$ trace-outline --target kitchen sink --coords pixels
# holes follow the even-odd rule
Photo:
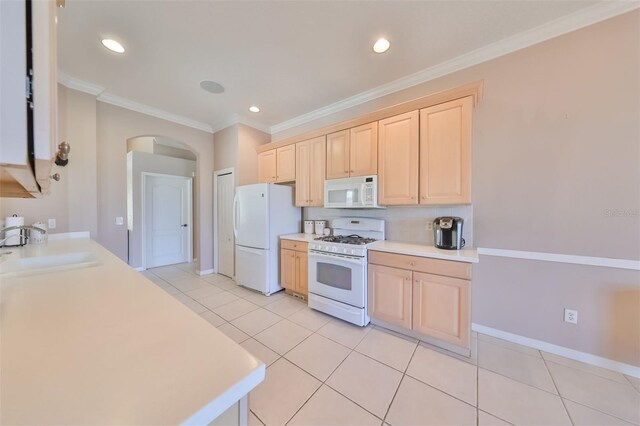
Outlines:
[[[100,258],[91,252],[75,252],[58,255],[46,256],[8,260],[0,263],[0,276],[8,277],[9,276],[20,276],[33,275],[54,272],[93,267],[101,264]]]

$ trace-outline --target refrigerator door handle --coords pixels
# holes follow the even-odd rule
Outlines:
[[[233,207],[232,217],[233,225],[234,236],[237,241],[238,237],[237,217],[238,209],[238,195],[237,192],[234,196]]]

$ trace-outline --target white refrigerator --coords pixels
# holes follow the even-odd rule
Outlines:
[[[263,183],[237,187],[234,199],[233,212],[233,218],[235,241],[236,282],[240,285],[269,295],[283,288],[279,284],[279,236],[300,232],[301,220],[301,209],[294,206],[294,197],[293,188],[289,186]]]

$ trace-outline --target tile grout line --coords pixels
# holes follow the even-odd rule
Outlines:
[[[286,426],[321,388],[324,384],[329,388],[369,413],[378,419],[380,418],[359,404],[326,383],[338,369],[355,350],[355,348],[349,348],[322,335],[317,333],[317,331],[312,331],[312,333],[288,351],[287,353],[291,352],[298,346],[315,334],[325,338],[330,341],[346,348],[350,351],[345,357],[332,371],[325,380],[321,380],[294,362],[285,357],[286,354],[282,356],[286,360],[312,377],[321,383],[319,387],[311,394],[285,424]],[[318,329],[318,330],[328,324],[331,320],[328,322]],[[365,338],[363,337],[356,346]]]
[[[403,374],[400,381],[397,386],[393,396],[385,412],[385,414],[382,420],[384,424],[389,413],[390,409],[394,402],[400,387],[405,378],[407,374],[406,373],[414,357],[420,342],[416,342],[416,346],[414,348],[411,356],[403,372],[402,371]]]
[[[546,361],[543,356],[543,363],[547,372],[548,373],[550,377],[562,404],[566,414],[570,421],[572,425],[575,425],[575,423],[571,416],[568,409],[567,408],[564,400],[553,376],[547,364],[547,361]]]

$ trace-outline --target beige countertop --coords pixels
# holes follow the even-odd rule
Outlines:
[[[317,238],[321,236],[320,235],[312,234],[296,233],[298,234],[292,234],[284,235],[280,236],[280,239],[292,240],[295,241],[310,242],[314,241],[316,237]]]
[[[86,237],[2,250],[14,252],[1,258],[0,271],[10,271],[11,265],[34,261],[43,263],[57,256],[87,257],[83,268],[51,271],[34,275],[0,274],[1,390],[1,424],[148,424],[209,423],[246,394],[264,379],[265,365],[211,325],[98,244]]]
[[[425,245],[392,241],[385,240],[375,242],[368,246],[368,250],[372,250],[386,252],[439,259],[472,263],[478,263],[479,260],[477,250],[473,248],[465,248],[461,250],[449,250],[439,249],[432,245]]]

